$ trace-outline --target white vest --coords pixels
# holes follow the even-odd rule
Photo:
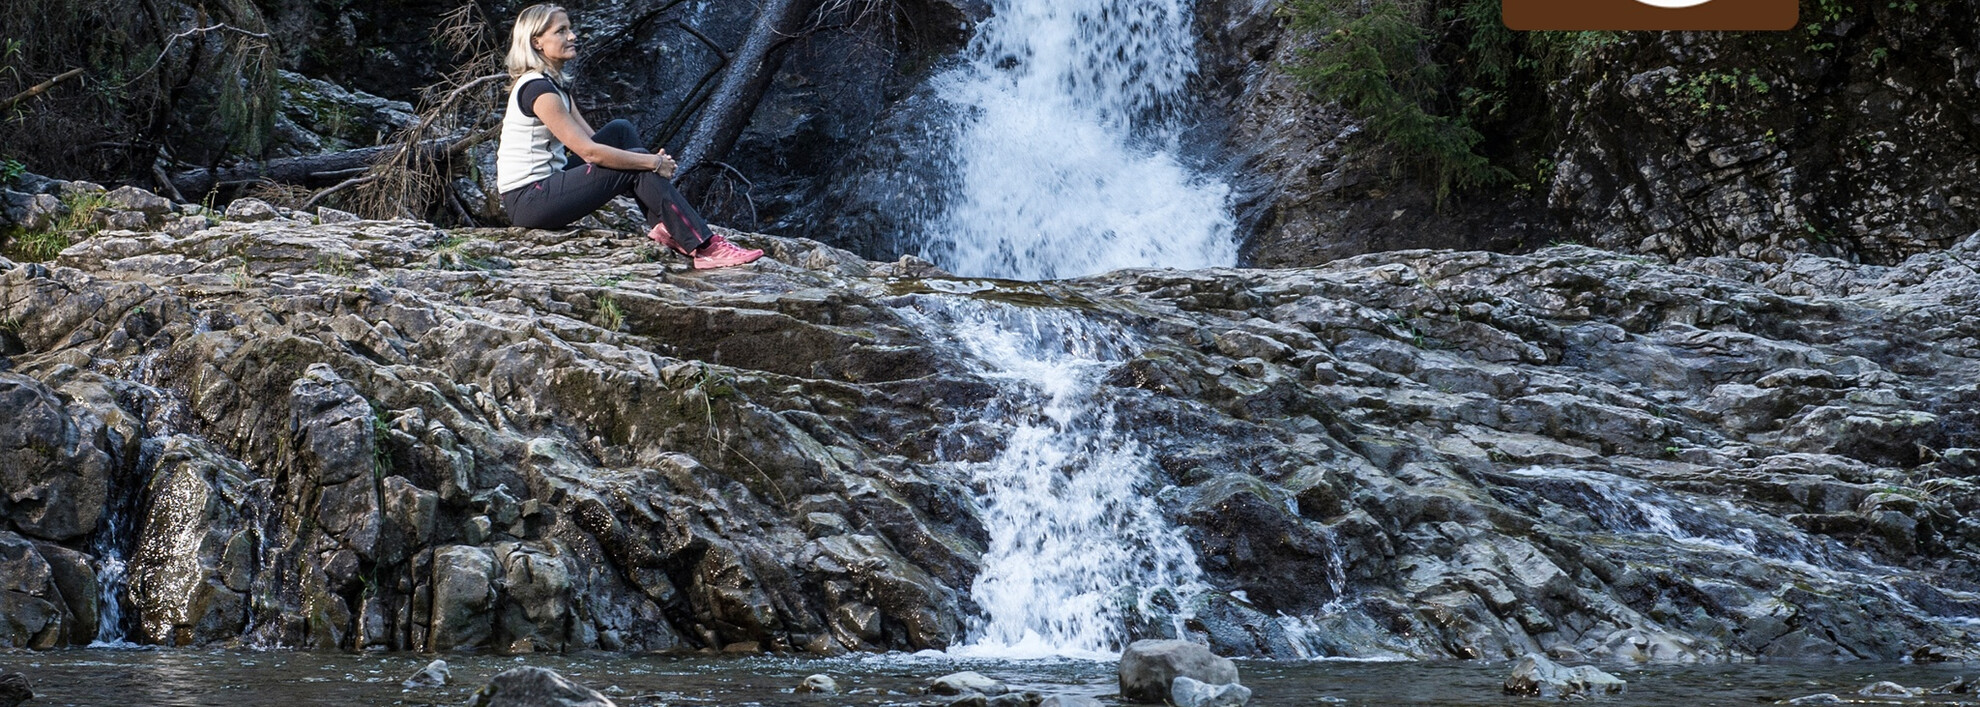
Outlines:
[[[505,193],[541,180],[564,168],[568,161],[565,147],[559,143],[542,121],[524,114],[519,103],[519,90],[531,80],[546,77],[542,72],[528,72],[516,78],[509,92],[497,156],[497,190]],[[566,110],[570,111],[570,101],[560,88],[556,94],[563,102]]]

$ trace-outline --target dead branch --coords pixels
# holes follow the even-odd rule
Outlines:
[[[152,64],[143,71],[135,75],[118,87],[120,91],[134,85],[137,81],[158,68],[170,53],[173,45],[180,39],[199,34],[222,30],[231,31],[252,38],[268,41],[273,41],[269,33],[259,33],[240,28],[227,23],[218,23],[210,26],[190,29],[170,36]]]
[[[205,193],[218,186],[264,181],[308,186],[331,184],[337,179],[368,170],[382,156],[405,150],[405,145],[389,144],[340,152],[241,164],[228,167],[195,169],[172,175],[169,182],[181,193]],[[428,157],[445,153],[459,138],[436,138],[419,143],[415,148],[417,152]]]
[[[0,102],[0,111],[3,111],[19,103],[40,95],[59,83],[72,79],[83,74],[85,69],[75,68],[34,86]]]

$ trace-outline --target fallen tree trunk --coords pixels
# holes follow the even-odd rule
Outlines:
[[[677,158],[681,185],[686,192],[697,195],[703,190],[716,172],[705,168],[722,159],[733,148],[776,73],[777,64],[770,57],[785,41],[797,35],[801,24],[820,0],[765,0],[742,45],[729,58],[718,86]]]
[[[369,169],[381,159],[401,149],[400,144],[387,144],[327,154],[302,156],[242,164],[215,169],[195,169],[171,175],[171,185],[184,195],[202,195],[220,189],[261,182],[273,182],[310,187],[323,187],[333,185]],[[418,146],[424,158],[436,158],[453,151],[456,144],[479,136],[453,136],[422,141]]]

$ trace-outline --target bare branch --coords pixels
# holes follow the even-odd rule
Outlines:
[[[169,54],[173,45],[180,39],[209,32],[225,30],[235,32],[251,38],[267,41],[273,41],[269,33],[257,33],[225,23],[218,23],[211,26],[191,29],[170,36],[152,64],[143,71],[133,76],[117,88],[121,90],[129,88],[142,78],[158,68]]]
[[[32,98],[45,92],[54,86],[64,81],[74,78],[83,74],[85,69],[75,68],[34,86],[0,102],[0,110],[5,110],[21,102]]]

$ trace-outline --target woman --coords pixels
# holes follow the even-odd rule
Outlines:
[[[672,157],[639,148],[639,136],[631,123],[620,118],[595,131],[567,96],[563,66],[576,57],[576,34],[565,9],[540,3],[522,10],[514,26],[505,64],[514,80],[505,111],[497,162],[498,187],[512,224],[532,228],[561,229],[621,194],[630,193],[643,210],[649,229],[649,237],[674,251],[689,256],[697,270],[746,264],[762,256],[762,250],[740,248],[713,232],[668,181],[676,166]]]

